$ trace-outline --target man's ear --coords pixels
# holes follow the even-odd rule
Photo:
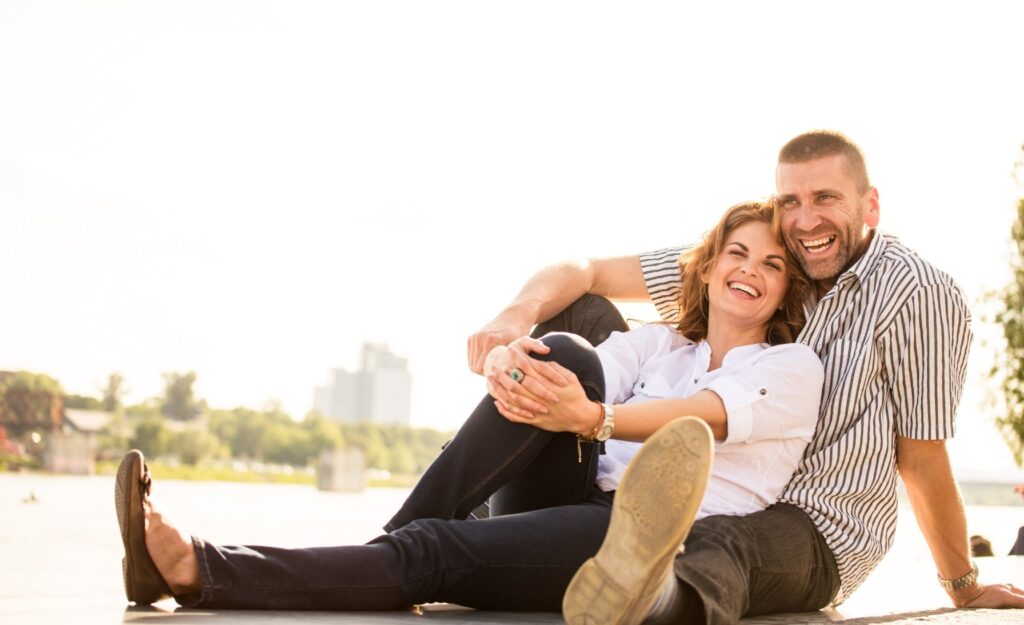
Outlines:
[[[864,217],[865,224],[870,228],[877,228],[880,217],[880,206],[878,189],[874,187],[870,187],[865,195],[867,206]]]

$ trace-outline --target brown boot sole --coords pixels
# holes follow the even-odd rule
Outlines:
[[[670,422],[649,438],[628,466],[616,492],[608,532],[598,553],[582,565],[569,585],[563,600],[563,617],[569,625],[633,624],[642,622],[657,596],[681,544],[687,535],[699,508],[708,481],[713,453],[713,438],[707,425],[699,419],[689,417]]]

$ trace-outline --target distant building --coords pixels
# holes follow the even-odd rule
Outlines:
[[[49,472],[91,475],[95,473],[94,460],[97,436],[111,421],[114,416],[111,412],[65,409],[63,424],[48,434],[43,457],[43,468]]]
[[[329,418],[347,423],[364,422],[387,424],[408,425],[410,420],[411,378],[405,358],[400,358],[391,353],[385,345],[365,343],[362,349],[360,369],[354,372],[338,369],[331,371],[331,379],[328,386],[314,388],[314,409]]]

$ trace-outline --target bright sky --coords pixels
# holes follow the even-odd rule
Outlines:
[[[483,2],[198,0],[0,0],[0,267],[5,305],[0,310],[0,370],[25,369],[53,374],[69,392],[95,394],[112,370],[125,374],[132,402],[161,392],[161,372],[197,370],[199,392],[214,406],[254,405],[277,399],[300,418],[332,367],[353,367],[364,340],[383,341],[411,361],[414,424],[454,429],[483,392],[482,382],[465,368],[465,338],[497,313],[533,271],[558,259],[635,253],[697,238],[733,202],[772,193],[776,150],[793,135],[818,126],[843,130],[862,145],[882,201],[882,224],[960,281],[971,300],[1007,280],[1007,242],[1016,190],[1010,173],[1024,139],[1021,3],[899,4],[863,1],[846,13],[834,3],[731,3]],[[954,452],[959,467],[1001,469],[1012,466],[982,401],[990,355],[976,347]],[[978,336],[993,335],[978,319]]]

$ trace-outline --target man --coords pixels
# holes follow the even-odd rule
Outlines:
[[[780,152],[776,178],[784,240],[816,285],[816,294],[806,307],[807,323],[798,340],[811,346],[823,360],[826,375],[816,436],[777,505],[748,517],[710,517],[695,523],[675,564],[679,601],[687,604],[677,614],[703,614],[708,623],[732,623],[745,615],[818,609],[831,602],[839,603],[861,584],[892,544],[897,511],[895,466],[904,482],[921,529],[933,554],[940,581],[957,607],[1024,607],[1024,592],[1010,585],[981,585],[970,557],[963,504],[950,467],[945,441],[953,436],[955,411],[960,398],[971,337],[970,315],[961,292],[948,276],[932,267],[893,237],[877,231],[880,195],[870,184],[861,150],[839,132],[811,132],[794,138]],[[679,247],[643,255],[555,265],[537,273],[499,316],[468,340],[470,368],[486,374],[491,392],[525,417],[543,408],[536,400],[553,382],[538,363],[521,352],[509,352],[508,364],[526,374],[522,384],[509,384],[502,366],[483,372],[484,358],[491,347],[511,341],[588,293],[623,300],[652,300],[665,320],[674,319]]]

